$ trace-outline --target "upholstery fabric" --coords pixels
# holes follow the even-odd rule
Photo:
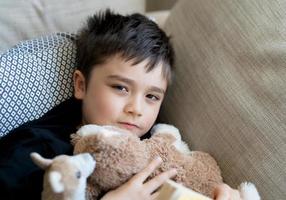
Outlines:
[[[73,93],[72,80],[72,76],[76,63],[76,48],[73,41],[75,36],[67,33],[58,33],[31,40],[25,41],[4,53],[0,57],[0,138],[13,129],[27,121],[39,118],[49,110],[72,95]]]
[[[171,35],[177,57],[175,65],[175,79],[167,97],[161,113],[161,119],[175,125],[182,131],[183,137],[190,145],[192,149],[205,151],[211,153],[217,160],[222,169],[224,180],[233,187],[244,181],[251,181],[256,185],[263,199],[283,200],[286,196],[286,58],[286,0],[255,0],[251,1],[245,0],[230,1],[226,0],[180,0],[170,14],[165,26],[167,33]]]

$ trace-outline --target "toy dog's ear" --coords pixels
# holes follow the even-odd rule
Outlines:
[[[59,193],[63,192],[65,188],[63,183],[61,179],[62,179],[62,177],[61,173],[60,173],[56,171],[53,171],[48,174],[48,179],[50,183],[51,187],[53,191],[53,192],[58,193]]]
[[[30,156],[32,160],[36,165],[42,169],[44,169],[44,170],[48,168],[52,163],[52,159],[48,159],[44,158],[39,154],[35,152],[34,152],[30,154]]]

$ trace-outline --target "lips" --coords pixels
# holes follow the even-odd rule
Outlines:
[[[140,129],[138,128],[140,127],[135,124],[127,122],[119,122],[119,123],[121,126],[122,127],[129,130],[136,129]]]

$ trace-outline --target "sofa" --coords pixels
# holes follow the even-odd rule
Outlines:
[[[222,170],[222,174],[225,182],[234,188],[244,181],[249,181],[255,184],[263,199],[269,199],[282,200],[286,198],[286,76],[286,23],[286,0],[280,0],[236,0],[232,1],[224,0],[179,0],[172,10],[151,15],[170,36],[176,53],[176,60],[174,66],[175,75],[173,83],[169,89],[159,116],[159,121],[173,124],[179,128],[184,139],[189,145],[191,149],[209,152],[218,162]],[[65,0],[37,1],[31,1],[34,7],[28,8],[25,16],[18,16],[18,21],[11,21],[13,13],[8,13],[6,17],[0,19],[2,26],[10,27],[5,35],[1,30],[0,95],[1,133],[3,137],[8,130],[30,119],[39,117],[45,112],[71,95],[71,75],[73,71],[75,47],[72,43],[73,35],[58,33],[45,58],[44,51],[36,51],[44,48],[54,40],[54,35],[45,37],[38,41],[23,42],[11,49],[12,45],[24,39],[30,39],[45,34],[51,34],[55,32],[75,32],[84,17],[98,9],[107,6],[103,1],[70,1]],[[21,50],[21,58],[29,54],[28,60],[38,59],[35,65],[40,66],[32,69],[42,71],[32,77],[44,77],[33,83],[30,90],[31,94],[27,94],[24,87],[19,90],[19,79],[15,84],[15,76],[7,63],[13,64],[13,53]],[[142,1],[119,1],[104,1],[113,5],[115,10],[122,13],[137,12],[146,13]],[[33,102],[26,101],[24,107],[21,100],[11,103],[17,94],[10,91],[13,87],[20,94],[30,95]],[[28,118],[23,113],[23,118],[14,119],[21,105],[30,114]],[[65,58],[51,64],[47,55],[57,56],[59,52]],[[45,91],[46,98],[33,98]],[[26,69],[26,79],[31,78],[30,73]],[[41,13],[44,9],[48,10],[44,18]],[[3,133],[5,123],[9,128]],[[0,13],[5,9],[0,5]],[[15,69],[22,65],[15,64]],[[34,112],[37,114],[31,114],[30,107]],[[14,80],[8,85],[9,79]],[[47,82],[40,84],[43,79]],[[19,4],[24,2],[17,0]],[[50,86],[56,89],[50,90]]]

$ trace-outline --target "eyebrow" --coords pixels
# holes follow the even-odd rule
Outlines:
[[[121,81],[131,85],[135,85],[135,81],[131,79],[118,75],[110,75],[106,78],[111,79],[113,79]],[[150,86],[149,89],[152,91],[160,93],[164,95],[165,93],[164,89],[154,86]]]

